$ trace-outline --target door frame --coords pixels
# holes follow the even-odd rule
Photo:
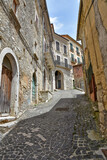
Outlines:
[[[64,90],[64,75],[62,71],[58,70],[56,70],[55,73],[55,88],[58,89],[57,85],[58,87],[58,79],[56,79],[56,72],[58,71],[61,75],[61,80],[60,78],[61,82],[61,88],[59,89]]]
[[[2,64],[5,56],[7,56],[7,57],[9,60],[11,64],[12,68],[12,77],[11,92],[11,100],[10,104],[11,110],[10,115],[17,116],[18,112],[19,104],[19,66],[17,58],[15,54],[12,50],[12,49],[7,47],[3,49],[0,54],[0,89],[1,87],[2,68]]]
[[[33,101],[32,94],[32,85],[33,75],[35,78],[35,89],[36,95],[35,102],[37,105],[38,103],[38,82],[37,75],[37,71],[36,71],[32,73],[31,76],[31,103],[35,103]]]

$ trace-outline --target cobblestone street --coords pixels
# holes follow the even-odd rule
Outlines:
[[[10,133],[6,136],[4,138],[1,142],[0,147],[0,160],[29,160],[89,160],[87,159],[96,160],[102,160],[104,159],[99,149],[107,146],[107,144],[105,140],[99,137],[96,133],[98,131],[98,127],[96,124],[95,119],[92,108],[90,103],[85,95],[78,93],[74,99],[69,96],[65,98],[62,97],[58,102],[49,112],[33,117],[26,119],[20,121],[14,129],[10,131]]]

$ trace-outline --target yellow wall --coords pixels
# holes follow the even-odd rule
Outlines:
[[[103,0],[94,1],[94,2],[91,7],[92,0],[83,0],[83,4],[81,12],[79,28],[78,34],[82,41],[84,39],[83,34],[84,31],[85,35],[86,47],[84,51],[85,63],[85,69],[87,70],[91,61],[92,66],[94,75],[95,77],[95,81],[97,88],[97,96],[100,119],[101,130],[105,135],[107,132],[107,124],[105,118],[106,115],[107,117],[107,81],[106,76],[107,73],[105,72],[104,71],[106,67],[106,62],[104,59],[104,55],[106,59],[107,58],[106,53],[102,52],[102,48],[106,48],[106,42],[103,42],[103,45],[101,39],[103,39],[103,35],[100,34],[102,33],[103,34],[105,33],[104,37],[106,40],[107,36],[107,1]],[[96,13],[97,9],[99,10],[99,14]],[[84,75],[85,80],[86,82],[86,75]],[[98,5],[98,9],[96,6],[94,5]],[[101,33],[99,33],[100,30]],[[103,50],[106,51],[106,50],[107,49]],[[106,114],[103,113],[106,112]],[[106,29],[106,33],[105,31]]]

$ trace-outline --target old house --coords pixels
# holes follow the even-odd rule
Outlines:
[[[54,88],[57,89],[68,90],[73,89],[73,73],[72,75],[73,70],[71,65],[71,61],[68,48],[68,40],[60,35],[56,33],[55,33],[53,24],[51,25],[54,39],[52,47],[53,47],[53,54],[55,63],[54,78]]]
[[[78,42],[68,35],[62,35],[62,37],[66,38],[68,41],[68,47],[69,53],[71,60],[71,64],[72,66],[83,63],[83,53],[81,44],[78,43]]]
[[[73,67],[73,85],[74,89],[75,87],[84,89],[83,75],[80,73],[84,72],[82,70],[82,65],[79,65],[83,63],[83,52],[81,44],[78,43],[78,42],[68,35],[62,35],[62,37],[66,38],[68,41],[68,50],[71,63],[71,64]],[[79,75],[79,79],[77,78],[78,76],[76,75]]]
[[[54,67],[54,63],[52,55],[52,44],[53,38],[49,19],[47,10],[46,1],[44,0],[31,1],[27,0],[10,0],[6,1],[2,0],[0,2],[0,117],[13,116],[12,120],[13,119],[18,118],[30,105],[39,103],[40,101],[44,101],[49,100],[52,96],[51,91],[53,91],[53,80],[52,71]]]
[[[100,123],[102,133],[107,136],[107,17],[106,19],[107,11],[107,1],[105,0],[90,0],[84,1],[86,0],[81,0],[80,3],[79,16],[78,20],[77,39],[82,41],[83,48],[85,61],[84,69],[84,73],[85,87],[86,92],[91,99],[98,102],[98,106]]]

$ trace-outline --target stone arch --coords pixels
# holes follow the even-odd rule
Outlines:
[[[4,48],[0,54],[0,89],[1,87],[2,70],[2,67],[3,61],[5,57],[6,56],[9,60],[11,64],[12,70],[12,78],[11,93],[10,106],[11,110],[10,115],[12,115],[16,116],[18,112],[19,100],[19,66],[17,58],[14,52],[10,48],[6,47],[7,48]]]
[[[58,70],[56,70],[55,73],[55,88],[58,89],[64,90],[64,76],[62,71]]]

